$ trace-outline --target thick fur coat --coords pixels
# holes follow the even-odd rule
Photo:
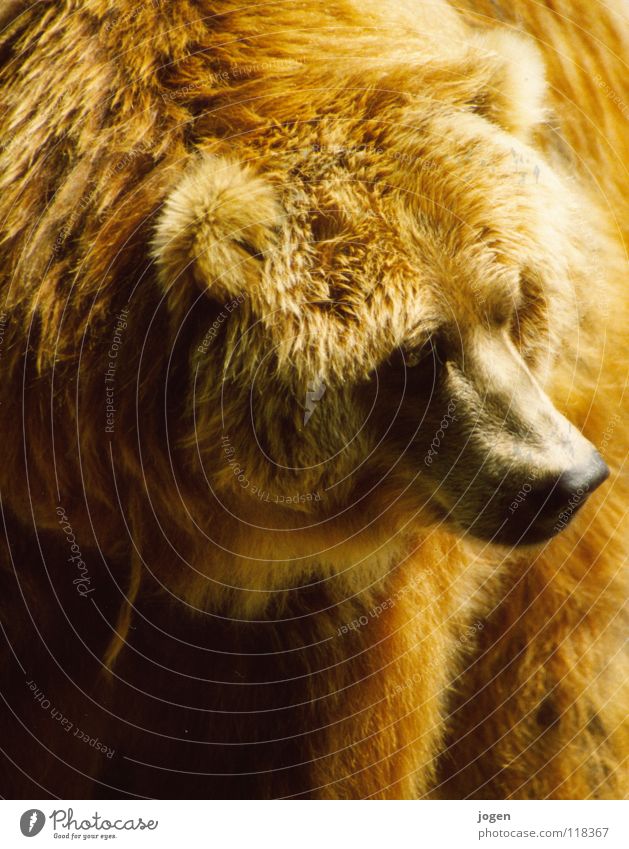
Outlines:
[[[66,0],[0,6],[0,370],[3,647],[0,791],[19,797],[620,798],[627,792],[626,523],[627,235],[627,23],[614,5],[575,0],[280,3]],[[556,535],[528,539],[532,485],[588,454],[598,448],[612,475],[587,501],[554,517]]]

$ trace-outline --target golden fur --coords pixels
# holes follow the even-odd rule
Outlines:
[[[584,0],[356,3],[132,2],[69,2],[11,6],[2,23],[0,196],[3,333],[0,420],[6,443],[0,479],[5,527],[3,618],[9,639],[3,795],[398,798],[617,798],[626,794],[626,525],[627,481],[623,435],[627,312],[626,83],[620,14]],[[557,432],[565,426],[573,456],[598,446],[613,474],[564,531],[547,543],[525,548],[475,541],[466,530],[488,539],[528,473],[558,474],[568,461]],[[421,374],[400,387],[393,359],[425,357],[426,341],[443,332],[444,389],[432,394]],[[25,675],[64,716],[116,751],[111,759],[72,738],[34,699]],[[68,559],[68,536],[81,549],[81,586]],[[422,462],[440,430],[434,462]],[[487,501],[486,525],[473,525]]]

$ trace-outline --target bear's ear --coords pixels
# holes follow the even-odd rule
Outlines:
[[[526,141],[534,128],[545,120],[546,112],[544,101],[546,92],[545,67],[540,53],[532,40],[521,35],[502,30],[484,31],[475,37],[476,45],[480,49],[485,71],[485,83],[470,104],[474,111],[511,133]]]
[[[253,295],[259,287],[265,255],[274,247],[281,218],[281,210],[272,187],[249,166],[215,156],[203,155],[197,157],[167,198],[160,212],[151,248],[161,282],[171,298],[177,299],[186,287],[195,284],[206,289],[212,298],[223,301],[244,295]]]

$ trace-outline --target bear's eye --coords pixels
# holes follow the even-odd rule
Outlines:
[[[406,346],[400,349],[398,362],[403,368],[411,370],[423,370],[427,369],[431,372],[438,370],[442,363],[435,340],[432,338],[422,345],[412,346]]]
[[[415,368],[421,365],[434,355],[435,351],[432,342],[429,342],[418,348],[407,349],[402,351],[403,362],[406,368]]]
[[[434,340],[430,340],[422,345],[406,345],[399,348],[392,353],[387,361],[386,365],[391,369],[393,374],[399,377],[406,375],[406,379],[411,379],[415,382],[435,381],[441,369],[443,361],[438,352]]]

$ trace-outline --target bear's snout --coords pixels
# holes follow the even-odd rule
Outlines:
[[[593,445],[553,404],[512,346],[502,344],[487,337],[483,345],[469,348],[465,363],[448,363],[445,369],[444,393],[439,409],[449,397],[457,412],[425,474],[438,483],[436,501],[447,510],[447,516],[473,536],[503,545],[529,545],[546,541],[567,527],[588,498],[609,477],[609,469]]]
[[[554,476],[541,478],[531,483],[526,483],[515,493],[507,511],[506,522],[500,530],[496,541],[514,544],[533,544],[550,538],[564,529],[580,509],[588,498],[609,476],[609,469],[598,452],[593,447],[588,461],[575,466]]]

